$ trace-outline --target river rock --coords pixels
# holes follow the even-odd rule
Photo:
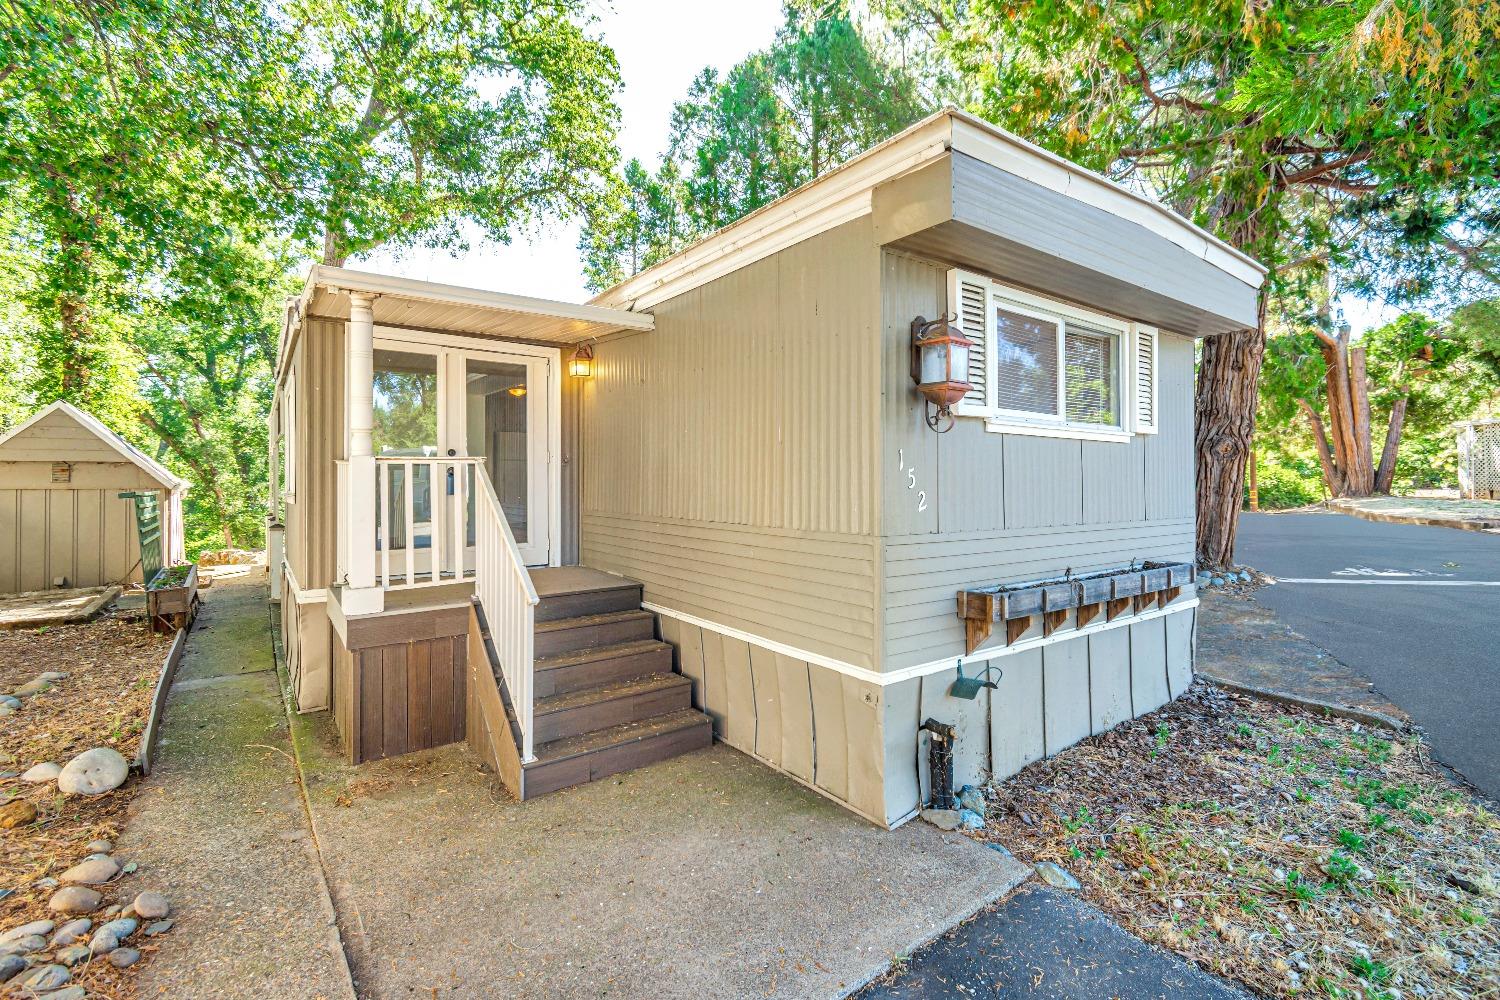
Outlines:
[[[18,926],[0,935],[0,945],[18,938],[33,935],[46,935],[54,929],[55,923],[49,920],[39,920]]]
[[[35,994],[60,988],[68,983],[71,978],[70,970],[61,965],[53,964],[38,967],[30,972],[20,976],[11,988],[18,987],[22,990],[28,990]]]
[[[87,944],[73,944],[56,950],[54,956],[56,961],[70,968],[88,960],[93,953]]]
[[[120,866],[112,857],[100,856],[82,862],[64,871],[59,877],[63,884],[73,884],[96,885],[109,882],[119,874]]]
[[[0,956],[0,984],[7,982],[28,967],[25,959],[17,955],[5,954]]]
[[[87,934],[92,926],[92,921],[86,917],[67,922],[57,929],[52,938],[51,943],[53,947],[61,947],[75,944]]]
[[[90,940],[90,945],[96,954],[110,951],[134,933],[139,925],[135,918],[119,918],[100,925]]]
[[[48,906],[54,913],[77,914],[89,913],[98,909],[103,899],[99,892],[83,886],[75,885],[62,887],[51,897]]]
[[[85,846],[85,851],[90,854],[110,854],[113,849],[113,845],[111,841],[106,839],[98,839],[91,842]]]
[[[135,913],[141,917],[149,919],[163,918],[169,915],[171,909],[169,900],[162,894],[148,890],[138,895],[133,904]]]
[[[16,706],[19,702],[12,704],[16,699],[11,699],[0,701],[0,717],[7,716],[14,714],[17,710]]]
[[[1052,862],[1039,862],[1034,867],[1039,876],[1048,884],[1056,888],[1076,891],[1081,889],[1081,884],[1068,872]]]
[[[921,818],[942,830],[949,831],[956,830],[960,824],[959,811],[950,809],[923,809],[920,813]]]
[[[143,934],[148,937],[153,937],[168,932],[174,924],[174,920],[169,919],[154,922],[149,925],[143,930]]]
[[[23,707],[21,700],[11,695],[0,695],[0,705],[4,705],[9,707],[14,710]]]
[[[21,781],[31,784],[39,784],[55,780],[61,772],[61,766],[54,762],[44,762],[35,765],[21,775]]]
[[[37,809],[32,802],[22,799],[17,799],[0,806],[0,829],[14,829],[29,824],[37,818]]]
[[[123,756],[111,748],[100,747],[88,750],[76,757],[64,767],[58,779],[58,789],[65,794],[98,795],[112,790],[123,784],[128,775],[128,764]]]
[[[122,904],[114,904],[104,909],[102,916],[105,920],[111,919],[120,914],[123,909]]]
[[[0,945],[0,952],[12,954],[25,955],[40,951],[46,947],[46,938],[41,935],[32,934],[13,939]]]
[[[122,947],[111,951],[106,958],[110,964],[117,968],[124,969],[136,963],[141,958],[141,953],[134,948]]]
[[[87,992],[83,986],[77,984],[73,984],[56,991],[50,992],[38,997],[38,1000],[86,1000]]]
[[[17,688],[12,692],[12,696],[18,698],[30,698],[51,688],[53,682],[39,676]]]

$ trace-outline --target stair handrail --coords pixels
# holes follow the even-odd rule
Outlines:
[[[540,599],[488,476],[482,466],[476,468],[475,539],[475,594],[487,620],[492,641],[522,734],[521,758],[523,765],[535,759],[533,743],[533,681],[535,609]]]

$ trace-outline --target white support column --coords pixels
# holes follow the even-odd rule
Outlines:
[[[345,529],[348,533],[348,570],[341,602],[345,615],[377,613],[383,610],[383,588],[376,586],[376,465],[372,450],[373,416],[373,304],[376,296],[370,293],[350,292],[350,312],[346,341],[346,406],[349,435],[348,471],[349,481]]]
[[[266,545],[269,580],[269,599],[271,603],[279,603],[281,599],[282,581],[282,561],[284,553],[284,531],[281,509],[280,431],[281,411],[278,388],[273,399],[268,421],[268,499],[266,519]]]

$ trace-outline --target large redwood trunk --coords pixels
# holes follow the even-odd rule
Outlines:
[[[1227,565],[1232,562],[1246,465],[1251,446],[1258,395],[1258,380],[1264,356],[1264,302],[1262,298],[1257,327],[1207,338],[1204,342],[1195,393],[1196,428],[1195,432],[1197,503],[1197,560],[1203,566]]]

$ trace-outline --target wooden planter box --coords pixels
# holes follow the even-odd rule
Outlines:
[[[1081,576],[959,591],[958,596],[958,616],[965,621],[967,652],[971,653],[986,641],[997,624],[1005,624],[1005,645],[1015,643],[1032,624],[1034,616],[1041,615],[1043,636],[1049,635],[1066,622],[1069,610],[1075,613],[1075,625],[1080,629],[1103,614],[1108,622],[1128,613],[1138,613],[1152,606],[1163,607],[1179,595],[1183,587],[1193,582],[1195,569],[1191,563],[1145,561],[1115,570],[1108,570]]]
[[[148,621],[153,631],[165,633],[189,627],[199,605],[198,586],[198,573],[196,564],[189,564],[186,578],[183,582],[169,586],[149,583],[146,594]],[[158,575],[157,581],[172,573],[174,568],[166,568]]]

